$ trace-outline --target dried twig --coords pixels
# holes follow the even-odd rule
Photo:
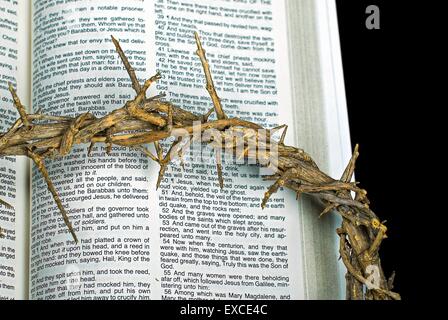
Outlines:
[[[369,207],[369,201],[364,190],[351,181],[359,153],[356,145],[353,155],[340,179],[336,180],[330,177],[320,170],[310,156],[301,149],[284,144],[287,126],[282,126],[269,130],[264,130],[257,124],[236,118],[227,118],[214,86],[209,65],[198,35],[195,33],[198,55],[202,64],[207,84],[206,88],[210,96],[214,107],[204,115],[196,115],[170,103],[159,100],[160,96],[146,98],[146,91],[161,76],[157,74],[140,84],[134,71],[118,41],[112,38],[117,51],[128,73],[136,96],[123,106],[100,118],[87,113],[74,118],[49,116],[40,114],[27,114],[14,89],[10,86],[11,93],[20,117],[8,131],[0,135],[0,156],[23,155],[32,159],[43,176],[73,238],[77,243],[77,238],[73,227],[45,167],[44,159],[51,156],[63,156],[69,153],[72,147],[77,144],[89,143],[89,155],[95,143],[106,143],[109,151],[113,145],[126,146],[138,150],[160,165],[157,187],[161,184],[164,173],[173,159],[182,157],[182,145],[179,133],[183,132],[189,142],[198,138],[193,135],[199,131],[200,140],[214,144],[220,188],[224,186],[220,161],[221,152],[232,152],[238,158],[253,158],[261,164],[261,160],[270,160],[262,165],[278,169],[274,174],[264,178],[275,181],[265,194],[261,206],[268,206],[270,197],[282,186],[295,191],[298,195],[304,193],[313,195],[322,200],[325,205],[321,215],[335,211],[343,217],[342,227],[338,231],[340,238],[340,253],[347,270],[347,299],[400,299],[399,295],[391,291],[393,278],[386,279],[382,270],[378,252],[382,241],[386,236],[386,228]],[[159,142],[172,136],[177,137],[165,155]],[[284,128],[279,142],[273,139],[272,134]],[[244,138],[242,146],[237,143],[232,134],[238,134]],[[154,143],[156,155],[152,154],[144,145]],[[220,148],[218,142],[230,142],[230,147]],[[212,129],[218,133],[212,138],[205,133]],[[214,111],[218,120],[208,121],[209,117]],[[12,209],[7,203],[0,199],[0,204]],[[377,278],[372,278],[371,270],[376,271]],[[255,151],[251,149],[251,143],[257,145]]]
[[[226,119],[227,117],[224,112],[221,103],[220,99],[218,96],[215,88],[210,70],[209,64],[207,60],[205,55],[205,51],[202,46],[199,36],[197,32],[195,32],[195,38],[197,46],[197,50],[196,53],[199,57],[203,67],[204,72],[206,79],[206,88],[209,93],[213,103],[218,120],[219,119]]]

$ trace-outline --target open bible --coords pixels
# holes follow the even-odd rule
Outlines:
[[[0,240],[0,299],[299,299],[338,299],[344,296],[343,266],[338,260],[336,228],[339,222],[336,216],[327,215],[318,220],[322,205],[307,196],[297,201],[294,193],[286,190],[275,193],[262,211],[260,204],[271,182],[261,180],[259,166],[234,163],[234,159],[222,162],[223,186],[221,190],[214,163],[186,156],[183,162],[169,165],[160,186],[156,188],[159,167],[137,151],[115,146],[108,155],[106,144],[96,144],[88,156],[87,146],[76,146],[68,155],[46,161],[46,166],[79,239],[78,245],[72,238],[37,168],[24,158],[4,157],[0,160],[0,197],[14,207],[0,206],[0,222],[4,235]],[[0,0],[0,90],[1,104],[0,131],[7,131],[17,117],[8,87],[11,82],[31,112],[65,117],[89,112],[99,117],[122,106],[134,96],[131,84],[110,36],[118,38],[141,83],[159,70],[163,77],[149,89],[148,96],[166,93],[165,99],[198,115],[207,113],[211,106],[200,61],[196,55],[195,30],[200,34],[223,106],[227,115],[255,122],[267,128],[288,125],[286,140],[310,153],[322,169],[334,176],[340,175],[351,154],[335,8],[333,1],[141,0],[126,1],[48,0],[20,1]]]

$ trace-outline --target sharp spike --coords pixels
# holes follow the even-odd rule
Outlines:
[[[7,202],[1,199],[0,200],[0,205],[2,205],[9,209],[15,210],[14,209],[14,207]]]
[[[28,120],[27,114],[25,108],[22,104],[12,84],[13,83],[9,83],[9,91],[10,91],[13,98],[14,104],[18,111],[20,115],[20,117],[24,125],[27,129],[31,129],[31,125]]]
[[[61,213],[63,220],[72,236],[76,244],[78,244],[78,239],[70,221],[67,213],[64,208],[57,192],[50,178],[47,170],[45,166],[43,158],[39,155],[35,153],[28,149],[28,155],[34,162],[38,170],[39,170],[47,184],[47,186],[51,193]]]

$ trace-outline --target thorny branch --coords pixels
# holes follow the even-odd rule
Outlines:
[[[181,139],[175,139],[170,149],[165,154],[159,142],[172,136],[179,137],[176,133],[183,131],[191,142],[194,138],[193,133],[197,130],[205,136],[205,130],[214,129],[219,133],[219,137],[199,137],[204,141],[216,146],[217,140],[225,141],[232,140],[230,133],[240,133],[246,140],[242,148],[238,148],[236,142],[230,150],[238,158],[272,159],[266,166],[276,166],[277,172],[264,178],[275,181],[265,194],[261,204],[263,208],[267,205],[271,196],[281,187],[287,187],[299,194],[311,194],[321,200],[324,206],[321,216],[334,211],[341,215],[343,220],[342,225],[337,231],[340,238],[340,256],[347,269],[346,280],[346,299],[400,299],[399,294],[392,292],[393,276],[387,280],[382,270],[378,251],[387,229],[370,208],[366,191],[358,187],[356,182],[351,182],[355,168],[355,163],[359,153],[356,145],[353,155],[340,179],[336,180],[323,173],[308,154],[301,149],[283,144],[287,126],[264,130],[257,124],[236,118],[227,118],[213,83],[209,64],[197,33],[195,33],[197,48],[196,52],[201,62],[206,80],[206,88],[215,107],[204,115],[196,115],[161,99],[162,95],[148,98],[146,94],[149,87],[161,77],[158,73],[141,84],[118,41],[112,36],[112,40],[130,78],[136,97],[121,107],[100,118],[86,112],[76,117],[61,117],[39,114],[27,114],[13,86],[9,86],[15,106],[19,113],[20,117],[7,132],[0,134],[0,156],[25,156],[32,159],[45,180],[66,225],[76,244],[78,239],[45,166],[45,158],[67,155],[75,144],[90,143],[89,154],[95,143],[105,143],[109,152],[113,145],[124,146],[139,150],[160,165],[159,177],[157,183],[158,187],[169,164],[176,157],[182,159]],[[223,187],[222,169],[219,157],[221,151],[229,152],[229,147],[223,150],[215,147],[219,185]],[[283,129],[280,141],[275,141],[271,136],[276,132]],[[257,145],[256,152],[249,152],[249,140]],[[144,145],[153,144],[156,151],[155,155]],[[214,112],[218,120],[208,121],[209,117]],[[11,205],[0,199],[0,204],[11,209]],[[275,153],[276,157],[270,157]]]

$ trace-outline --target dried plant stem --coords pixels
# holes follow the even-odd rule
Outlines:
[[[197,46],[197,50],[196,53],[199,57],[202,64],[206,80],[206,88],[212,100],[215,110],[218,119],[223,119],[227,118],[223,110],[220,99],[217,93],[215,88],[210,70],[209,64],[207,60],[205,55],[205,51],[202,46],[199,36],[197,32],[194,33]]]
[[[47,184],[48,188],[50,191],[62,215],[64,222],[68,228],[75,242],[78,243],[78,240],[74,230],[71,224],[67,213],[64,208],[56,190],[50,178],[45,166],[43,157],[29,150],[28,155],[34,162],[36,166],[42,175]]]
[[[276,167],[278,172],[264,179],[275,181],[265,194],[260,206],[265,207],[271,197],[282,185],[296,192],[298,196],[305,193],[315,196],[323,202],[322,216],[333,211],[341,215],[343,220],[342,225],[337,231],[340,238],[340,255],[347,269],[346,279],[348,299],[400,299],[399,295],[391,291],[393,276],[387,281],[382,270],[378,252],[387,230],[370,208],[366,191],[358,187],[356,183],[351,182],[359,153],[356,145],[353,155],[340,179],[336,180],[323,173],[308,154],[301,149],[283,144],[288,126],[282,126],[269,130],[258,130],[263,128],[254,123],[236,118],[227,118],[213,83],[210,67],[200,41],[199,34],[195,33],[197,48],[196,52],[202,64],[206,80],[206,87],[213,103],[213,108],[204,115],[196,115],[170,103],[158,99],[162,96],[147,98],[146,93],[149,87],[161,77],[157,74],[140,84],[133,69],[119,43],[116,39],[112,38],[115,47],[127,71],[136,96],[121,107],[100,118],[96,117],[89,113],[82,114],[77,117],[57,117],[38,114],[27,114],[14,89],[10,86],[11,93],[20,117],[7,132],[0,134],[0,156],[22,155],[31,158],[43,176],[73,239],[77,242],[75,231],[52,183],[44,164],[45,157],[63,156],[69,153],[72,147],[77,144],[89,143],[89,155],[94,143],[105,143],[109,152],[113,145],[126,146],[138,150],[160,165],[157,188],[161,183],[168,165],[175,157],[182,158],[181,139],[176,139],[165,154],[159,142],[170,137],[181,137],[180,132],[187,135],[189,141],[195,140],[194,133],[199,131],[202,139],[214,146],[220,187],[224,186],[220,161],[220,152],[231,152],[238,158],[271,159],[267,165]],[[232,141],[235,132],[245,138],[243,148],[237,148],[236,143],[229,148],[222,149],[216,146],[217,141]],[[205,138],[203,133],[212,128],[218,132],[217,136]],[[280,140],[276,141],[270,136],[283,128]],[[144,145],[153,143],[157,154],[152,154]],[[251,152],[249,142],[255,143],[257,148],[256,152]],[[213,111],[217,115],[217,120],[207,121]],[[5,202],[0,200],[1,205],[10,206]]]

